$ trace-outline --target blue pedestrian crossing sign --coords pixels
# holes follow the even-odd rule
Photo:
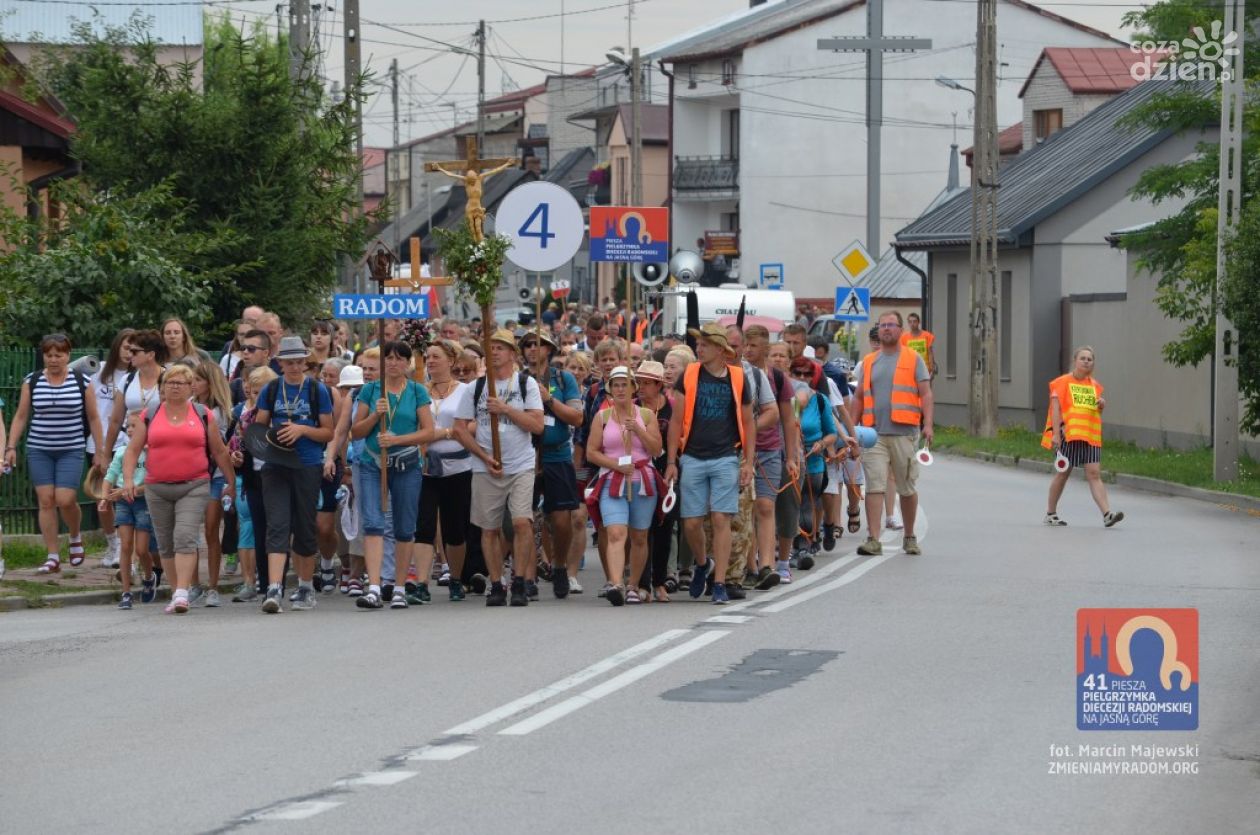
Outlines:
[[[867,322],[870,317],[870,289],[865,287],[836,287],[835,319],[840,321],[853,322]]]

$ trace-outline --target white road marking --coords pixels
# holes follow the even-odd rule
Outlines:
[[[752,620],[752,616],[740,615],[719,615],[705,619],[704,623],[720,623],[741,624]]]
[[[281,804],[274,808],[247,817],[242,820],[251,822],[258,821],[273,821],[304,820],[342,805],[341,801],[300,801]]]
[[[782,611],[853,582],[874,568],[892,558],[893,554],[871,558],[866,562],[851,571],[832,581],[770,605],[761,610],[764,613],[774,613]]]
[[[502,735],[526,735],[609,695],[730,634],[730,630],[713,630],[701,634],[690,640],[660,654],[651,660],[581,693],[542,711],[530,718],[499,731]]]
[[[638,657],[687,633],[689,629],[672,629],[597,662],[578,672],[452,728],[445,732],[448,736],[473,734],[544,702],[561,693],[579,686],[632,659]]]
[[[478,746],[467,744],[444,744],[442,745],[427,745],[408,754],[403,758],[409,761],[451,761],[476,750]]]
[[[394,770],[363,773],[354,777],[336,781],[333,786],[340,788],[359,787],[386,786],[395,785],[418,775],[418,771]]]

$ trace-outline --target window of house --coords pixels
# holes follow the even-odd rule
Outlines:
[[[722,132],[721,157],[728,159],[739,159],[740,134],[740,109],[731,109],[722,112]]]
[[[1034,138],[1038,141],[1043,140],[1063,127],[1063,109],[1034,110]]]
[[[723,86],[731,86],[735,84],[735,65],[733,59],[724,59],[721,66],[722,82]]]
[[[957,274],[947,273],[946,300],[946,378],[956,379],[957,375],[957,363],[958,299]]]
[[[1000,276],[999,316],[1000,325],[999,329],[1000,377],[1001,381],[1009,382],[1012,378],[1011,374],[1012,356],[1012,307],[1013,303],[1012,286],[1012,271],[1001,271]]]

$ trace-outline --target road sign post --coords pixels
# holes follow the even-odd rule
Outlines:
[[[836,288],[835,318],[839,321],[852,322],[867,322],[870,317],[870,289],[863,287],[841,287]]]

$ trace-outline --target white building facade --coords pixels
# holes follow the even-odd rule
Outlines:
[[[819,38],[866,36],[865,4],[849,0],[787,0],[750,9],[746,15],[653,51],[673,71],[673,246],[691,248],[708,230],[739,231],[740,282],[757,282],[760,263],[782,263],[786,286],[800,299],[832,300],[840,277],[831,259],[853,240],[866,241],[866,70],[864,54],[818,50]],[[947,173],[950,142],[970,140],[972,96],[943,88],[933,81],[940,75],[974,88],[975,17],[955,3],[936,0],[884,0],[885,35],[932,38],[931,51],[884,54],[880,240],[872,251],[883,252],[894,231],[919,215],[939,191]],[[1021,120],[1020,88],[1045,46],[1116,46],[1118,42],[1101,32],[1017,0],[1000,0],[997,15],[1003,79],[998,86],[998,126]]]

